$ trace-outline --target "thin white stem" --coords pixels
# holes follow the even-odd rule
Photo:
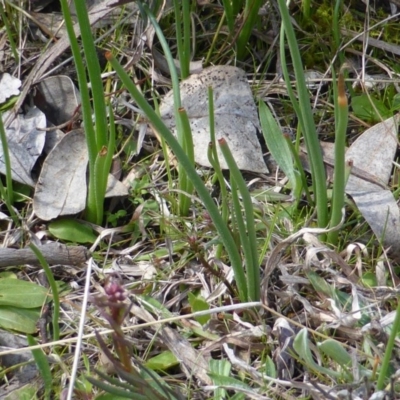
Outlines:
[[[75,350],[74,359],[69,385],[68,391],[67,400],[72,400],[73,396],[74,386],[76,378],[80,356],[81,349],[83,337],[83,333],[85,324],[86,316],[86,312],[88,299],[90,287],[90,283],[92,266],[93,258],[90,258],[88,264],[86,276],[85,288],[84,293],[82,304],[81,313],[80,323],[77,337],[77,341]]]

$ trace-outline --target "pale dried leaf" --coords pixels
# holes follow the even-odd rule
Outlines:
[[[31,12],[32,20],[30,23],[31,25],[36,24],[46,35],[53,36],[57,38],[61,37],[63,35],[67,34],[67,30],[66,30],[63,17],[61,13],[51,13]]]
[[[85,208],[87,188],[86,183],[86,174],[88,159],[88,154],[86,145],[85,136],[82,130],[78,129],[67,134],[64,137],[53,149],[49,154],[44,162],[40,176],[37,183],[33,203],[33,208],[36,215],[40,218],[47,221],[62,215],[76,214]]]
[[[37,91],[35,98],[35,103],[46,115],[49,121],[56,125],[60,125],[72,119],[81,101],[79,92],[71,79],[67,76],[60,75],[47,78],[39,83],[36,87]]]
[[[204,357],[196,350],[192,346],[190,342],[175,330],[169,327],[162,328],[161,339],[169,349],[181,363],[181,366],[185,373],[188,379],[190,379],[194,376],[201,380],[202,384],[211,384],[211,379],[207,374],[208,368],[208,364]]]
[[[375,234],[382,242],[385,247],[390,247],[393,257],[400,257],[400,215],[399,208],[392,193],[387,187],[388,182],[390,178],[394,156],[397,149],[397,130],[399,114],[366,130],[351,146],[346,152],[346,161],[352,161],[353,165],[346,189],[346,193],[352,197],[359,210]],[[334,144],[321,141],[321,148],[329,177],[333,176]],[[300,157],[305,169],[309,170],[308,158],[304,155]]]
[[[351,174],[345,190],[352,198],[375,234],[383,243],[384,247],[390,247],[394,255],[400,254],[400,215],[397,203],[390,190],[384,189],[373,181]],[[352,145],[346,153],[346,160],[352,160],[354,167],[367,173],[375,178],[376,182],[380,182],[384,185],[388,184],[392,168],[392,164],[397,147],[397,124],[400,117],[396,116],[378,124],[365,131]]]
[[[109,174],[108,177],[106,191],[105,197],[107,198],[116,197],[127,196],[129,193],[128,187],[123,183],[115,178],[112,174]]]
[[[105,274],[122,273],[127,276],[138,278],[142,280],[147,280],[154,279],[157,273],[157,270],[152,262],[144,261],[133,261],[131,257],[127,256],[123,256],[113,261],[112,266],[108,268],[104,271]]]
[[[5,102],[8,98],[12,96],[17,95],[20,93],[19,89],[21,85],[21,81],[17,78],[14,77],[7,73],[4,73],[0,78],[0,104]]]
[[[38,108],[34,107],[28,111],[27,115],[19,114],[6,129],[6,134],[9,150],[11,166],[12,179],[16,181],[31,186],[35,186],[31,176],[31,171],[37,159],[41,155],[45,140],[45,132],[37,129],[46,127],[46,117]],[[0,146],[0,172],[4,174],[6,173],[2,146]],[[3,120],[7,119],[9,113],[3,114]]]
[[[346,153],[346,161],[352,160],[353,166],[372,175],[376,178],[377,182],[382,182],[385,186],[390,178],[394,156],[397,149],[397,132],[399,115],[379,123],[368,129],[353,143]],[[367,182],[359,177],[351,176],[347,185],[346,190],[358,190],[371,189]]]
[[[207,374],[208,368],[208,364],[206,360],[200,352],[193,348],[189,341],[175,330],[169,327],[163,327],[160,325],[156,325],[153,327],[159,330],[160,338],[168,348],[180,362],[182,368],[188,379],[192,379],[194,376],[204,384],[211,384],[211,379]],[[132,314],[142,319],[147,322],[155,322],[154,318],[151,314],[141,307],[137,307],[136,305],[132,305],[130,309]]]
[[[190,122],[193,138],[195,161],[199,164],[211,168],[207,155],[207,151],[210,138],[208,103],[208,87],[213,86],[214,96],[215,130],[217,139],[225,138],[240,169],[267,174],[268,170],[264,162],[260,144],[257,137],[257,130],[259,126],[257,111],[249,84],[243,70],[230,66],[215,66],[204,69],[201,73],[192,75],[180,84],[182,106],[186,111]],[[160,107],[160,113],[166,125],[177,135],[174,113],[173,93],[171,90],[164,98]],[[223,169],[227,169],[227,165],[222,154],[218,149],[220,164]]]

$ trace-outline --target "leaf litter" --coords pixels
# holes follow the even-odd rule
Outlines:
[[[318,231],[304,231],[279,249],[278,245],[281,240],[278,234],[271,239],[271,248],[278,273],[278,279],[270,272],[267,277],[268,295],[267,304],[285,314],[289,303],[294,314],[289,314],[290,320],[301,324],[326,328],[334,327],[336,333],[344,342],[349,343],[353,340],[360,340],[362,333],[358,326],[350,328],[342,322],[354,312],[358,314],[359,304],[367,309],[366,314],[383,322],[380,316],[386,302],[397,295],[390,289],[374,292],[358,286],[353,286],[351,276],[360,278],[360,269],[353,267],[351,258],[340,263],[341,257],[317,241]],[[323,398],[319,389],[327,391],[335,397],[339,390],[318,382],[317,389],[309,382],[296,382],[291,375],[291,369],[282,373],[282,377],[274,378],[274,373],[266,374],[262,372],[263,365],[257,361],[262,350],[256,345],[283,350],[286,358],[284,333],[276,332],[277,338],[273,340],[268,330],[269,322],[263,319],[259,322],[260,331],[256,335],[248,322],[241,323],[237,313],[231,313],[227,319],[220,315],[212,317],[209,325],[201,328],[211,330],[220,337],[220,341],[210,340],[211,344],[203,341],[193,334],[197,322],[195,318],[189,320],[190,325],[186,325],[186,329],[173,327],[177,338],[173,337],[172,342],[179,341],[179,337],[195,336],[196,346],[188,340],[182,348],[183,353],[190,347],[196,350],[193,359],[190,355],[185,362],[189,367],[184,371],[188,380],[195,376],[203,384],[209,384],[210,377],[216,387],[227,387],[237,394],[241,391],[251,398],[267,398],[264,394],[275,393],[278,397],[282,388],[297,389],[310,393],[314,398]],[[207,276],[204,280],[205,273],[199,267],[194,276],[189,276],[184,267],[173,271],[167,261],[161,268],[153,259],[160,273],[168,272],[165,283],[156,289],[151,291],[151,295],[161,300],[168,300],[174,313],[181,313],[181,306],[186,299],[180,288],[191,281],[194,288],[199,286],[199,276],[203,276],[202,282],[212,288],[216,286],[215,278]],[[218,386],[215,376],[200,375],[193,366],[198,355],[203,355],[199,348],[208,343],[228,365],[239,375],[250,375],[254,380],[254,388],[237,379],[229,382],[221,380]],[[154,341],[158,339],[156,329],[150,330],[143,328],[140,333],[133,333],[131,338],[139,352],[153,351]],[[155,286],[154,277],[144,278],[139,275],[134,284],[136,290],[143,291]],[[294,329],[294,333],[301,339],[304,351],[310,350],[317,358],[320,354],[313,348],[309,335]],[[327,291],[322,282],[310,274],[303,277],[305,266],[315,271],[336,290]],[[366,343],[371,344],[378,355],[382,355],[381,349],[375,348],[376,342],[367,338]],[[315,338],[320,349],[330,344],[319,340],[317,332]],[[134,251],[146,253],[147,250],[141,242]],[[354,380],[359,376],[358,365],[354,362]],[[241,336],[250,331],[250,340],[244,340]],[[303,305],[306,312],[297,312],[299,303]],[[204,150],[209,139],[205,139],[200,148]],[[214,255],[210,249],[206,249],[206,253],[210,258]],[[209,369],[201,358],[200,367]],[[216,390],[202,386],[201,391]],[[152,312],[152,318],[160,318],[156,312]],[[236,300],[225,296],[225,302]],[[101,290],[96,281],[94,290]],[[349,301],[352,306],[349,310],[345,307]],[[344,299],[340,297],[344,294],[350,295]],[[139,316],[138,320],[150,320]],[[363,258],[367,260],[368,254],[363,254]],[[287,389],[285,396],[291,396]],[[374,171],[369,171],[369,175],[374,175]],[[294,232],[292,226],[288,232]],[[228,266],[226,274],[231,272]],[[349,360],[345,355],[342,360]],[[352,396],[349,392],[344,397]],[[177,352],[178,358],[183,355]],[[149,251],[148,258],[153,254]],[[285,287],[280,286],[284,281]],[[288,358],[289,364],[293,360]],[[206,113],[202,117],[207,118]]]
[[[56,128],[52,129],[52,124],[62,125],[73,124],[80,104],[80,96],[78,90],[70,78],[66,76],[54,76],[41,81],[35,88],[35,102],[37,106],[31,108],[24,114],[18,114],[6,129],[11,165],[11,174],[13,180],[35,188],[33,203],[34,213],[45,222],[63,215],[73,215],[85,210],[87,189],[86,176],[88,156],[84,132],[78,129],[67,134]],[[109,173],[106,191],[106,197],[115,197],[126,196],[128,192],[128,187]],[[48,153],[44,161],[37,179],[32,178],[33,169],[40,156],[44,156],[44,152]],[[0,152],[0,172],[6,174],[2,146]],[[3,120],[7,120],[11,113],[7,112],[2,116]]]

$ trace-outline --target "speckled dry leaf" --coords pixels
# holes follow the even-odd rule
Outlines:
[[[214,93],[214,105],[216,138],[225,138],[240,169],[256,172],[267,173],[268,169],[263,159],[261,147],[257,137],[257,131],[259,124],[257,111],[249,84],[243,70],[230,66],[215,66],[204,69],[201,73],[192,75],[180,84],[182,106],[186,110],[191,126],[194,146],[195,160],[198,164],[209,167],[211,166],[208,160],[207,151],[210,138],[208,104],[208,87],[212,85]],[[168,127],[176,134],[176,127],[174,115],[173,94],[171,90],[163,100],[160,107],[161,116]],[[219,151],[220,164],[222,168],[227,169],[224,158]]]
[[[5,102],[8,98],[12,96],[17,95],[20,93],[19,89],[21,85],[21,81],[17,78],[14,77],[7,73],[5,73],[1,75],[0,80],[0,104]]]
[[[9,151],[11,165],[12,179],[16,181],[31,186],[35,186],[31,176],[31,171],[37,159],[42,152],[45,141],[45,132],[37,129],[46,128],[46,117],[37,107],[32,107],[25,115],[21,114],[17,115],[13,121],[6,129],[6,133]],[[2,146],[0,144],[0,172],[5,174],[5,166]],[[9,113],[3,114],[3,120],[7,119]]]
[[[69,77],[60,75],[47,78],[39,83],[36,87],[37,91],[35,97],[35,105],[45,113],[49,121],[56,125],[62,124],[72,119],[80,103],[80,95],[78,90],[73,82]]]
[[[85,136],[82,130],[78,129],[67,134],[64,137],[53,149],[49,154],[43,164],[42,170],[37,183],[33,200],[33,208],[36,215],[43,220],[47,221],[62,215],[76,214],[85,208],[87,188],[86,179],[86,174],[88,159],[88,154],[86,145]]]
[[[391,174],[392,164],[397,147],[397,138],[399,115],[377,124],[366,131],[353,143],[346,153],[346,160],[352,160],[354,167],[367,173],[376,179],[373,180],[351,175],[346,187],[346,192],[352,197],[360,211],[378,238],[383,240],[383,246],[391,248],[393,255],[400,255],[400,217],[399,208],[393,195],[389,189],[385,189],[382,185],[387,185]],[[379,186],[374,181],[381,183]]]

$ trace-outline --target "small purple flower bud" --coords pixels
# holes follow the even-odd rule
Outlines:
[[[104,289],[109,301],[112,302],[124,301],[126,298],[125,290],[124,289],[118,282],[114,280],[114,281],[111,280],[105,284]]]

